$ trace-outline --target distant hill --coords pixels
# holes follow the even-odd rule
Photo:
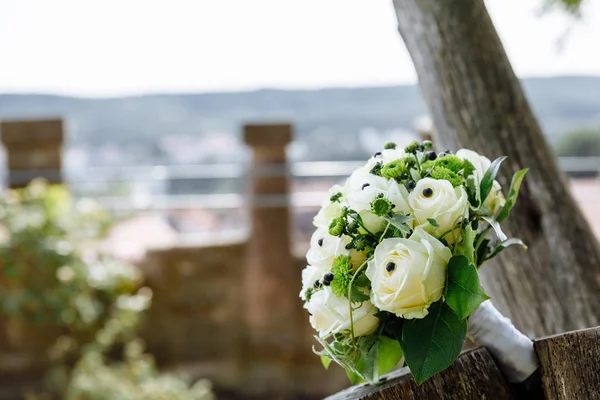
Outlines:
[[[237,132],[244,121],[270,121],[275,120],[294,121],[300,140],[309,140],[313,136],[322,134],[323,129],[341,138],[348,134],[352,135],[365,128],[381,130],[402,129],[411,130],[417,117],[426,114],[426,108],[416,85],[406,86],[309,90],[260,90],[251,92],[190,94],[155,94],[117,98],[93,99],[35,94],[0,94],[0,118],[5,119],[36,117],[61,116],[67,120],[70,140],[74,143],[99,144],[110,142],[153,142],[159,136],[169,134],[207,135],[222,132]],[[561,133],[574,128],[600,125],[600,77],[557,77],[529,79],[523,81],[527,94],[545,131],[553,142]]]

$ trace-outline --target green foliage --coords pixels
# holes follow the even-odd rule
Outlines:
[[[409,234],[412,228],[408,224],[413,218],[409,216],[399,213],[392,217],[386,216],[383,217],[389,224],[397,229],[404,236]]]
[[[509,246],[518,245],[520,246],[525,250],[529,249],[528,248],[522,240],[517,238],[510,238],[498,244],[491,254],[486,257],[486,261],[496,256]]]
[[[465,319],[475,311],[483,301],[490,298],[483,290],[480,283],[477,270],[474,265],[470,263],[466,256],[458,255],[451,258],[448,265],[446,290],[445,297],[446,304],[454,311],[459,318]]]
[[[507,157],[499,157],[491,163],[491,164],[481,180],[480,185],[480,196],[481,202],[485,201],[491,190],[495,179],[502,163]]]
[[[83,200],[73,205],[67,191],[61,186],[50,186],[41,181],[35,181],[24,189],[7,192],[4,198],[0,199],[0,213],[7,234],[0,242],[0,262],[3,278],[0,293],[0,313],[8,317],[18,317],[34,323],[47,323],[66,326],[75,331],[88,331],[102,322],[114,300],[120,295],[131,293],[138,285],[141,274],[132,266],[118,261],[108,255],[95,252],[91,244],[101,238],[111,224],[108,215],[95,203],[90,200]],[[83,249],[87,243],[88,247],[84,258]]]
[[[474,244],[476,233],[472,228],[471,224],[467,224],[463,231],[462,237],[462,241],[455,247],[455,254],[461,255],[465,256],[470,264],[475,264],[475,253]]]
[[[582,129],[570,132],[564,135],[556,146],[556,152],[558,156],[567,157],[587,157],[600,156],[600,128],[594,129]]]
[[[424,381],[450,366],[459,355],[465,341],[467,330],[467,321],[458,317],[441,299],[430,306],[428,315],[422,319],[405,320],[402,329],[402,339],[401,346],[404,352],[405,360],[417,384],[423,383]]]
[[[48,399],[55,395],[67,400],[103,400],[156,399],[205,400],[212,399],[209,386],[204,382],[189,388],[188,382],[174,376],[159,374],[150,355],[145,354],[135,334],[143,311],[150,305],[151,291],[146,288],[139,289],[141,275],[133,265],[121,262],[97,250],[98,241],[112,224],[108,214],[92,201],[83,200],[73,204],[66,189],[61,186],[50,186],[42,181],[34,181],[27,188],[7,192],[0,202],[0,212],[4,234],[0,242],[0,313],[4,318],[62,328],[68,335],[61,336],[48,351],[53,364],[47,372],[47,393],[40,393],[38,398]],[[115,350],[123,346],[126,351],[121,361],[113,357]],[[111,353],[111,362],[107,361],[106,353]]]
[[[396,143],[392,142],[389,142],[384,145],[384,149],[396,149],[397,146]]]
[[[514,173],[510,186],[509,193],[504,206],[496,218],[496,220],[500,223],[508,218],[512,209],[516,203],[521,185],[525,176],[529,169],[523,169]]]
[[[399,342],[384,336],[377,336],[373,335],[371,336],[361,337],[359,343],[359,348],[363,364],[363,376],[367,382],[379,382],[379,377],[391,371],[398,363],[402,357],[402,350]]]

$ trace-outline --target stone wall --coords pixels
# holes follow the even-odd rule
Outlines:
[[[312,347],[316,342],[313,337],[314,332],[308,323],[308,315],[302,308],[302,302],[297,296],[300,290],[301,271],[305,264],[304,256],[300,255],[294,258],[292,267],[294,283],[290,289],[297,299],[289,311],[298,327],[290,338],[289,332],[282,336],[278,348],[260,349],[266,352],[263,357],[256,358],[244,314],[245,305],[250,299],[244,298],[243,285],[244,260],[247,249],[246,243],[233,243],[216,246],[204,247],[183,246],[150,251],[141,266],[146,278],[146,283],[153,291],[152,305],[146,315],[142,333],[150,351],[164,369],[186,373],[194,377],[211,379],[219,389],[237,393],[290,398],[300,395],[321,398],[348,385],[347,379],[341,370],[333,366],[329,372],[323,369],[318,356],[313,354]],[[273,379],[267,383],[260,377],[269,375]],[[287,328],[283,323],[278,327],[285,332]]]

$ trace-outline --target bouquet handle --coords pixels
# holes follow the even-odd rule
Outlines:
[[[469,317],[468,335],[478,344],[486,347],[496,359],[502,372],[511,383],[521,383],[533,374],[539,367],[539,362],[535,353],[532,340],[515,328],[511,321],[500,313],[488,299]]]

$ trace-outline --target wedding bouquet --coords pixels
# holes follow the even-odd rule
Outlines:
[[[318,333],[316,338],[323,348],[318,352],[326,369],[333,360],[344,368],[353,383],[364,381],[376,383],[381,375],[391,371],[403,358],[418,385],[451,365],[462,349],[467,333],[469,318],[489,297],[479,283],[478,268],[512,244],[527,248],[520,239],[506,237],[499,224],[509,217],[527,169],[516,172],[506,197],[495,178],[505,156],[492,161],[470,150],[434,152],[431,141],[412,142],[406,149],[389,142],[363,166],[352,173],[343,186],[333,186],[314,221],[317,230],[312,237],[307,257],[308,265],[303,271],[301,296],[310,315],[310,323]],[[504,320],[495,309],[481,317],[488,325],[498,323],[498,329],[492,326],[489,332],[501,331]],[[504,347],[519,353],[519,343],[527,349],[531,342],[517,335],[515,347],[509,339]]]

